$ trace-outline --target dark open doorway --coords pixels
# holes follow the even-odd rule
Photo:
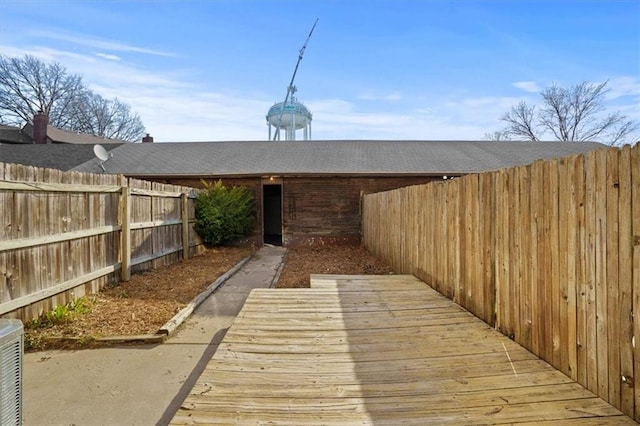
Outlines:
[[[270,244],[280,246],[282,245],[282,185],[278,184],[265,184],[263,187],[263,239],[265,244]]]

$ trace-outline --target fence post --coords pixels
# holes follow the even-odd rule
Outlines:
[[[121,202],[121,251],[122,255],[121,274],[121,281],[129,281],[131,274],[131,225],[131,190],[127,183],[126,178],[122,177]]]
[[[182,238],[183,256],[183,260],[189,259],[189,226],[188,203],[188,193],[182,193],[181,198],[181,207],[182,229]]]

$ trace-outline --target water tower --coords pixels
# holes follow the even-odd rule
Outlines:
[[[292,75],[291,80],[287,88],[287,93],[283,102],[277,103],[270,108],[266,117],[269,130],[269,140],[281,140],[281,130],[285,133],[284,140],[296,140],[296,130],[304,129],[304,140],[311,140],[311,126],[312,114],[306,106],[296,100],[294,95],[297,89],[294,83],[297,71],[310,38],[317,24],[318,20],[317,18],[309,33],[305,42],[299,52],[298,59]],[[276,129],[272,138],[272,125]]]
[[[280,140],[283,132],[285,140],[296,140],[296,131],[303,128],[303,140],[311,140],[311,127],[312,115],[308,108],[297,100],[294,95],[297,90],[295,86],[291,86],[289,89],[291,96],[290,100],[277,103],[270,108],[266,117],[269,130],[269,140],[272,140],[272,126],[276,129],[274,139]]]

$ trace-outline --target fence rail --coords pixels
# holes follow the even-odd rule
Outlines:
[[[636,420],[640,419],[640,143],[633,147],[603,149],[579,155],[424,185],[363,196],[363,241],[368,249],[389,261],[397,272],[414,274]]]
[[[28,320],[39,316],[42,312],[86,294],[96,292],[108,283],[129,279],[131,273],[177,262],[201,251],[202,243],[193,229],[195,206],[195,193],[193,188],[155,183],[112,175],[84,174],[0,163],[0,311],[0,315]]]

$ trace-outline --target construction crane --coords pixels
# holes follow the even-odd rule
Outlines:
[[[294,81],[301,61],[303,57],[307,45],[318,22],[319,18],[317,18],[314,23],[302,47],[299,51],[298,59],[293,72],[287,91],[284,102],[283,102],[275,132],[274,133],[274,141],[278,139],[283,116],[285,108],[290,96],[295,93],[296,89],[294,85]]]

